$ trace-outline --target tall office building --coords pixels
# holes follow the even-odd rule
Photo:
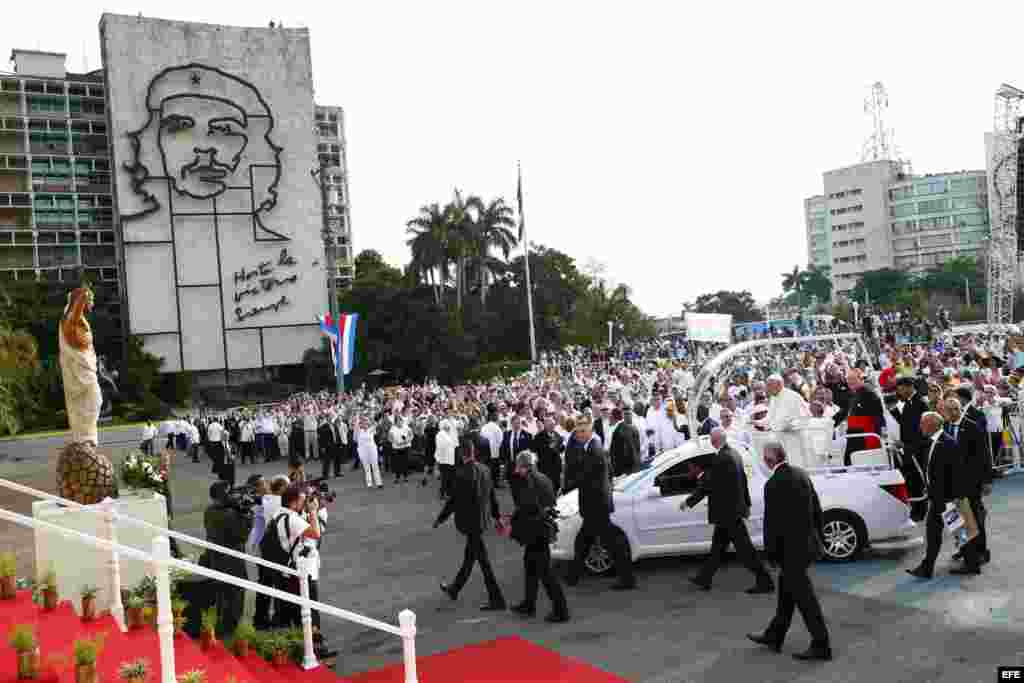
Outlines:
[[[67,73],[64,54],[15,49],[11,56],[14,72],[0,73],[0,280],[39,280],[70,286],[79,281],[81,273],[92,282],[97,295],[97,304],[116,316],[119,312],[119,292],[104,85],[102,70],[85,74]]]
[[[349,202],[344,113],[341,107],[316,105],[315,122],[317,134],[317,153],[320,166],[326,169],[324,176],[327,187],[327,218],[328,230],[324,237],[329,259],[333,249],[336,277],[335,288],[346,289],[351,286],[354,276],[354,259]]]
[[[978,257],[989,232],[985,171],[972,171],[919,175],[905,175],[899,162],[880,159],[823,173],[824,194],[804,200],[809,265],[830,265],[834,298],[846,298],[864,272],[885,268],[898,268],[914,272],[923,272],[952,258],[962,256]]]

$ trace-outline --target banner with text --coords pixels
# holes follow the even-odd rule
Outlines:
[[[708,342],[731,343],[732,323],[732,316],[728,314],[716,314],[686,313],[685,318],[687,333],[689,341]]]

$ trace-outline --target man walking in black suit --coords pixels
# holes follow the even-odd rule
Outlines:
[[[803,469],[787,464],[785,449],[779,441],[769,441],[762,448],[764,461],[773,471],[764,488],[765,507],[764,518],[764,534],[765,554],[769,561],[779,566],[777,612],[767,629],[762,634],[747,634],[750,640],[779,651],[791,624],[795,608],[799,610],[812,637],[811,645],[806,651],[794,654],[795,658],[805,660],[831,660],[830,640],[821,607],[808,574],[808,567],[821,556],[823,548],[821,535],[822,513],[819,499],[812,482]]]
[[[925,448],[927,440],[921,432],[920,419],[928,410],[928,405],[916,388],[914,378],[904,376],[897,380],[896,395],[904,404],[899,416],[900,436],[903,452],[903,460],[899,468],[906,481],[912,499],[924,496],[924,459],[926,455]],[[921,515],[916,519],[923,519],[923,509]]]
[[[612,410],[612,418],[616,424],[611,438],[610,455],[613,472],[613,477],[631,473],[639,470],[641,463],[640,443],[641,444],[639,431],[632,422],[632,415],[629,421],[624,421],[625,414],[621,408],[617,407]]]
[[[967,498],[977,522],[979,533],[974,543],[978,553],[980,564],[988,563],[991,558],[987,545],[987,510],[983,501],[984,492],[990,489],[992,482],[993,462],[987,427],[987,417],[974,403],[971,387],[962,385],[955,389],[963,409],[962,426],[957,432],[964,436],[969,431],[969,439],[965,445],[963,436],[956,439],[961,449],[964,471],[964,480],[963,493]],[[963,559],[962,551],[954,555],[954,559]],[[970,570],[965,573],[973,574],[978,572]]]
[[[515,461],[516,475],[521,481],[513,522],[512,537],[524,544],[524,570],[525,583],[524,600],[513,607],[513,611],[528,616],[535,616],[539,585],[543,585],[553,609],[544,619],[550,623],[565,623],[570,617],[565,594],[551,566],[550,543],[551,539],[546,535],[544,521],[555,504],[554,489],[550,480],[536,469],[537,459],[534,453],[527,451],[517,454]]]
[[[532,450],[536,453],[538,460],[537,469],[549,479],[552,485],[555,496],[557,497],[561,488],[563,462],[561,454],[564,449],[564,444],[561,437],[555,430],[555,418],[550,415],[543,420],[543,428],[533,439],[534,446]]]
[[[592,430],[592,422],[585,416],[575,426],[575,435],[582,448],[579,485],[579,510],[583,521],[574,543],[575,556],[567,579],[569,585],[576,585],[582,577],[585,559],[595,539],[600,539],[603,547],[612,555],[618,579],[612,588],[616,590],[629,590],[637,588],[631,559],[622,533],[613,527],[610,516],[614,509],[610,477],[610,468],[606,452],[601,446]]]
[[[440,583],[441,590],[453,600],[457,599],[458,594],[467,581],[475,563],[479,562],[489,596],[489,601],[480,608],[485,611],[505,610],[506,604],[490,563],[483,535],[489,524],[489,516],[500,521],[500,512],[491,480],[490,469],[477,462],[475,439],[464,435],[459,445],[463,464],[456,473],[452,493],[433,526],[437,529],[454,511],[456,528],[467,537],[463,563],[454,581],[450,584]]]
[[[532,445],[531,435],[522,428],[522,418],[518,415],[514,415],[511,420],[510,429],[504,433],[500,448],[500,457],[508,476],[510,492],[515,501],[522,481],[516,474],[514,468],[515,457],[521,452],[530,450]]]
[[[708,497],[708,519],[714,530],[710,555],[699,573],[689,580],[703,590],[710,590],[714,575],[723,561],[725,552],[731,543],[735,546],[739,559],[756,576],[756,584],[745,592],[749,594],[771,593],[774,589],[772,579],[759,559],[751,541],[745,520],[749,517],[751,502],[746,474],[741,458],[726,442],[724,430],[718,426],[710,432],[711,446],[718,451],[709,467],[700,478],[698,489],[681,504],[680,510],[695,507],[703,498]]]
[[[941,548],[944,525],[942,515],[947,503],[958,498],[961,484],[958,480],[962,475],[960,463],[961,456],[956,441],[944,430],[942,416],[934,412],[927,412],[921,419],[921,431],[929,441],[926,466],[926,482],[928,494],[928,510],[926,516],[926,554],[921,563],[913,569],[907,570],[909,574],[922,579],[932,579],[934,566]],[[978,560],[970,543],[963,550],[967,566],[976,572]],[[959,410],[958,400],[950,399],[956,403]]]

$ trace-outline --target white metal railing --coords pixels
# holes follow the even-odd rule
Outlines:
[[[29,528],[45,530],[84,544],[109,551],[114,558],[123,555],[152,564],[156,581],[157,595],[157,617],[161,662],[161,683],[176,683],[175,660],[173,638],[173,617],[171,607],[170,568],[178,569],[259,593],[300,606],[304,635],[304,669],[314,668],[318,663],[313,652],[312,631],[312,610],[383,631],[403,638],[404,683],[417,683],[415,647],[416,625],[415,613],[407,609],[399,613],[399,627],[310,599],[308,591],[308,570],[304,565],[300,572],[300,596],[171,557],[169,540],[164,534],[154,538],[152,552],[147,552],[109,540],[0,508],[0,518]],[[119,626],[124,629],[123,621]]]
[[[108,499],[96,505],[86,505],[0,478],[0,487],[12,490],[60,504],[70,508],[104,516],[107,537],[104,542],[110,545],[111,553],[107,563],[107,573],[110,598],[109,611],[121,629],[125,628],[124,609],[121,599],[120,552],[113,547],[124,548],[117,541],[117,525],[120,520],[129,525],[152,531],[169,544],[168,536],[210,550],[250,562],[299,579],[301,597],[308,601],[308,569],[304,567],[294,569],[245,553],[119,513],[115,499]],[[383,622],[341,609],[324,605],[327,609],[316,608],[320,611],[340,618],[401,636],[401,630]],[[306,607],[303,605],[304,667],[308,669],[317,666],[313,645],[311,619],[307,619]],[[214,572],[228,582],[275,596],[281,591],[218,572]],[[411,629],[415,635],[415,615],[408,609],[399,614],[401,629],[407,626],[402,617],[407,613],[412,616]],[[411,664],[414,675],[413,679],[406,678],[406,683],[415,683],[415,661]],[[204,572],[186,569],[193,573],[202,574]],[[407,673],[411,665],[406,661]],[[323,603],[311,602],[310,604],[322,605]],[[190,567],[199,566],[187,562]],[[86,534],[79,535],[94,538]]]

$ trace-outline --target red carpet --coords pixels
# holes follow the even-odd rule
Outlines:
[[[89,637],[106,632],[104,648],[96,662],[100,682],[111,683],[119,682],[118,669],[122,662],[139,658],[149,659],[150,665],[149,683],[158,683],[160,662],[158,636],[153,626],[121,634],[111,617],[103,617],[93,623],[83,623],[67,602],[54,611],[46,613],[32,603],[28,592],[19,592],[17,600],[0,602],[0,683],[13,683],[17,680],[16,656],[6,641],[11,625],[28,623],[35,624],[43,661],[43,671],[38,680],[42,683],[74,683],[73,656],[73,641],[77,638]],[[334,673],[323,667],[306,672],[291,664],[286,668],[275,669],[254,654],[241,661],[219,645],[204,653],[197,643],[184,635],[175,639],[175,667],[179,675],[192,669],[204,669],[207,674],[207,683],[226,683],[231,676],[239,683],[278,683],[283,680],[289,680],[318,683],[343,683]],[[63,665],[53,665],[54,656],[67,658]]]
[[[117,683],[120,663],[137,658],[147,658],[150,663],[149,683],[158,683],[160,660],[157,633],[152,627],[121,633],[109,615],[91,623],[83,623],[67,602],[52,612],[44,612],[32,603],[28,592],[21,591],[16,600],[0,602],[0,683],[14,683],[16,679],[16,657],[6,638],[13,624],[35,624],[43,661],[39,683],[74,683],[73,644],[74,639],[106,633],[104,648],[98,659],[97,672],[102,683]],[[418,658],[418,678],[423,683],[627,683],[625,679],[599,670],[585,663],[568,658],[518,637],[508,637],[468,646],[435,655]],[[192,669],[204,669],[207,683],[227,683],[232,678],[238,683],[277,683],[290,680],[305,683],[404,683],[404,672],[401,661],[380,670],[358,674],[342,679],[323,666],[307,672],[292,664],[282,669],[276,669],[254,654],[240,660],[219,645],[205,653],[186,635],[175,638],[175,662],[178,675]],[[64,664],[53,661],[64,657]]]
[[[624,678],[604,672],[585,663],[563,657],[559,654],[518,637],[506,637],[418,659],[418,678],[423,683],[629,683]],[[350,683],[403,683],[403,665],[398,664],[380,670],[349,676]]]

